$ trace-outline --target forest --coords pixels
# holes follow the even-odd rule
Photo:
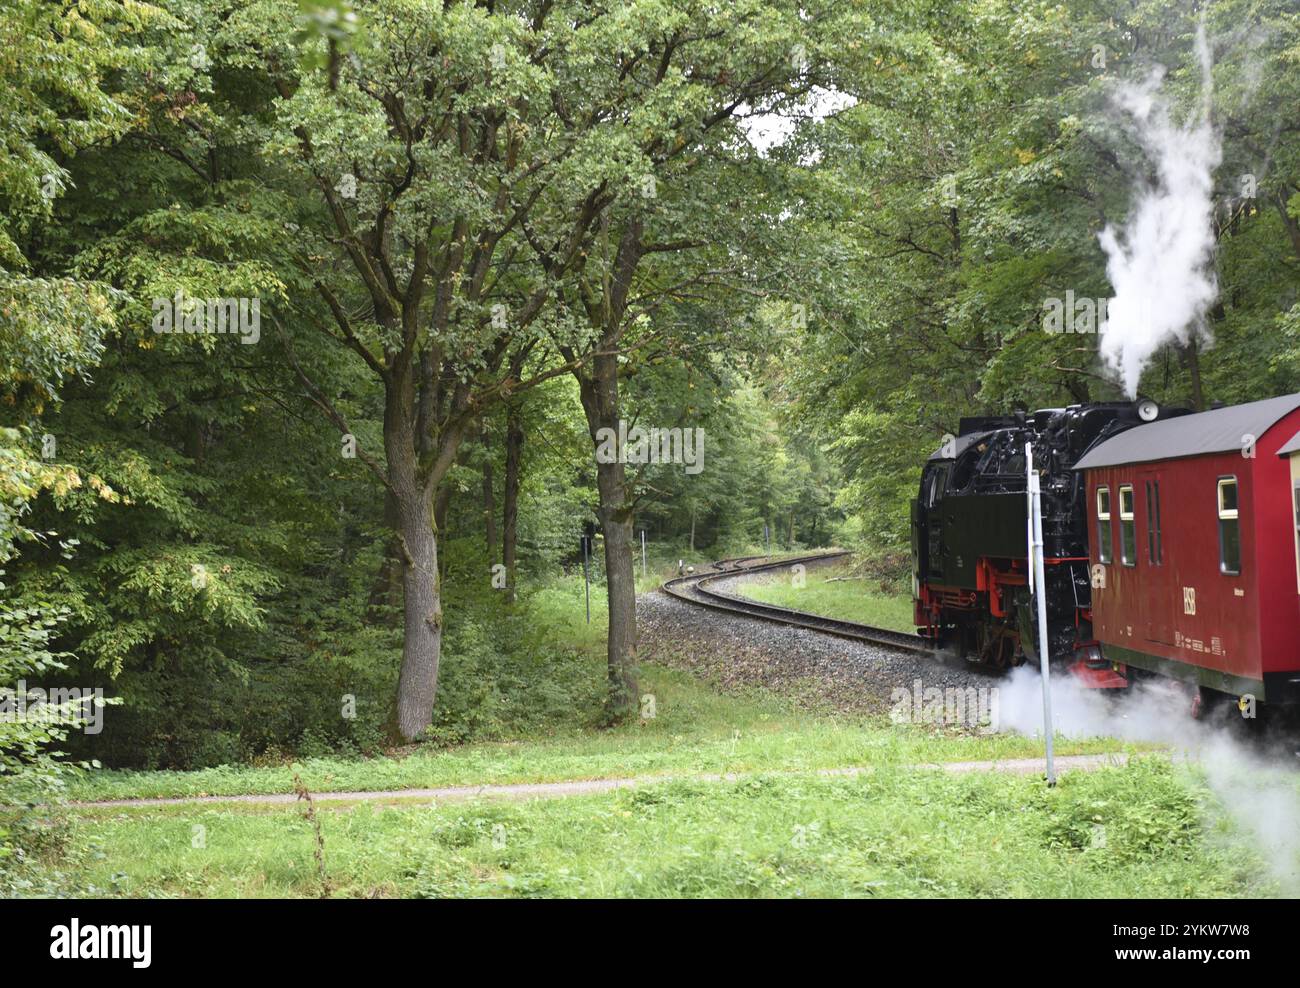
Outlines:
[[[925,459],[968,417],[1141,396],[1197,410],[1300,391],[1300,12],[1294,0],[476,0],[4,0],[0,31],[0,684],[103,691],[102,731],[11,718],[0,722],[0,802],[16,807],[64,797],[75,776],[118,770],[179,772],[371,759],[578,730],[608,733],[645,720],[643,599],[663,578],[719,558],[841,547],[854,551],[853,578],[875,595],[908,596],[909,510]],[[1113,240],[1170,164],[1153,153],[1149,115],[1177,136],[1201,113],[1211,144],[1207,253],[1212,297],[1175,285],[1137,372],[1105,356],[1104,312],[1123,259]],[[0,875],[8,855],[36,838],[0,820]]]

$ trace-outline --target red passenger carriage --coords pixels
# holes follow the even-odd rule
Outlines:
[[[1092,630],[1102,657],[1127,674],[1129,667],[1174,677],[1202,688],[1271,704],[1300,702],[1300,394],[1157,421],[1128,430],[1094,446],[1074,467],[1085,476],[1090,548]],[[1096,667],[1097,647],[1086,648]]]

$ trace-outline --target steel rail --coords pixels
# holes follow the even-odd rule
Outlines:
[[[768,572],[797,565],[834,559],[849,555],[845,550],[764,562],[755,562],[769,557],[759,556],[719,561],[711,565],[712,571],[680,577],[665,582],[661,588],[673,597],[699,606],[821,632],[843,638],[891,648],[930,655],[935,651],[931,641],[920,636],[759,602],[739,595],[710,588],[712,583],[733,577],[740,573]]]

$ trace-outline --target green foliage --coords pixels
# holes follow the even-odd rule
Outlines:
[[[10,0],[0,12],[0,118],[5,120],[0,146],[0,270],[27,267],[29,251],[21,243],[39,221],[51,217],[54,202],[73,182],[67,167],[69,157],[94,142],[119,136],[129,127],[131,110],[106,89],[104,78],[127,67],[140,65],[144,53],[138,43],[144,30],[170,23],[158,6],[145,2],[120,3],[104,0],[58,5],[32,0]]]
[[[61,752],[70,731],[80,725],[87,710],[77,701],[45,702],[38,708],[26,706],[27,689],[47,686],[66,666],[67,654],[55,651],[50,644],[69,613],[43,595],[9,586],[4,569],[0,569],[0,810],[6,815],[0,821],[0,895],[37,889],[25,866],[29,857],[57,839],[57,824],[51,823],[49,805],[60,800],[71,766]],[[23,517],[32,498],[45,488],[66,488],[81,481],[73,472],[37,460],[30,454],[22,432],[0,428],[0,565],[12,559],[19,541],[38,542],[55,533],[37,532],[25,527]],[[37,804],[46,804],[46,810],[32,811]]]
[[[70,279],[53,280],[15,277],[0,272],[0,391],[1,402],[39,415],[45,404],[58,401],[58,390],[65,379],[85,375],[98,361],[103,350],[103,336],[113,326],[113,314],[109,304],[114,293]]]
[[[1300,16],[1287,0],[1226,0],[1204,5],[1185,3],[938,2],[909,5],[912,30],[891,35],[891,51],[870,53],[862,66],[846,65],[839,84],[860,99],[855,107],[803,129],[789,153],[822,152],[816,168],[794,172],[803,204],[789,218],[802,233],[793,241],[810,262],[798,264],[785,298],[807,307],[807,329],[789,335],[790,376],[803,416],[848,475],[838,504],[863,518],[862,543],[882,555],[906,548],[908,511],[923,458],[966,416],[1119,397],[1097,358],[1097,337],[1043,332],[1044,298],[1111,295],[1097,233],[1108,223],[1122,221],[1147,165],[1111,111],[1107,95],[1119,80],[1141,80],[1155,63],[1169,67],[1168,88],[1181,108],[1194,105],[1200,81],[1191,43],[1202,5],[1215,46],[1213,117],[1224,138],[1224,160],[1216,174],[1216,265],[1222,303],[1209,314],[1214,348],[1168,346],[1149,367],[1142,383],[1147,395],[1171,404],[1247,401],[1300,389],[1291,323],[1300,283],[1300,230],[1290,205],[1300,185],[1300,143],[1282,108],[1300,101]],[[1253,200],[1240,191],[1245,173],[1259,180]]]
[[[265,658],[232,663],[221,652],[188,652],[184,665],[165,661],[160,668],[125,668],[112,680],[112,689],[126,702],[112,713],[112,730],[97,738],[74,738],[73,751],[91,754],[116,767],[199,769],[243,763],[281,763],[293,757],[373,756],[385,749],[384,726],[390,710],[401,647],[400,632],[385,625],[368,627],[343,621],[319,628],[319,640],[294,646],[277,640],[279,629],[269,625],[247,639],[249,653],[276,644]],[[446,628],[443,687],[426,740],[436,746],[479,742],[544,731],[568,723],[586,723],[599,709],[601,682],[595,641],[575,648],[576,626],[581,617],[571,604],[542,589],[507,611],[500,593],[454,597],[453,618]]]
[[[627,288],[618,364],[623,418],[642,425],[704,429],[704,471],[690,475],[677,463],[629,470],[636,517],[661,565],[772,544],[783,549],[850,539],[871,550],[888,578],[906,553],[907,506],[924,456],[963,415],[1113,396],[1089,340],[1040,332],[1044,296],[1108,291],[1096,231],[1123,216],[1141,158],[1106,118],[1106,88],[1159,60],[1179,100],[1193,96],[1192,5],[929,0],[879,7],[815,1],[433,4],[408,0],[234,0],[51,4],[17,0],[0,11],[0,266],[0,407],[29,430],[0,443],[13,611],[59,617],[40,648],[75,655],[64,674],[119,696],[104,737],[69,739],[78,754],[124,765],[191,767],[378,748],[399,664],[401,590],[385,490],[367,465],[390,467],[388,383],[399,364],[412,372],[393,393],[406,413],[422,393],[419,471],[446,460],[439,548],[447,636],[432,740],[445,746],[585,717],[599,635],[559,620],[575,608],[576,539],[597,503],[591,438],[566,361],[588,356],[605,306]],[[1243,171],[1259,174],[1259,194],[1220,218],[1214,350],[1169,349],[1143,383],[1160,400],[1242,400],[1300,388],[1300,142],[1278,108],[1300,104],[1300,23],[1285,0],[1217,0],[1207,14],[1220,43],[1214,108],[1225,133],[1224,202]],[[258,297],[262,338],[153,332],[154,300]],[[507,407],[523,425],[516,611],[491,592],[489,563],[499,559]],[[796,124],[787,142],[758,151],[744,115],[782,114]],[[618,270],[620,243],[632,231],[646,249],[631,272]],[[487,469],[498,539],[486,547],[482,476]],[[829,89],[856,103],[830,115],[810,112]],[[58,450],[48,462],[33,455],[47,435]]]
[[[1134,759],[1127,772],[1103,785],[1083,774],[1068,776],[1055,790],[1042,790],[1042,803],[1050,812],[1042,837],[1048,846],[1075,850],[1112,868],[1124,868],[1135,863],[1160,858],[1186,858],[1195,853],[1196,844],[1204,837],[1203,814],[1197,792],[1175,774],[1167,760],[1158,757]]]

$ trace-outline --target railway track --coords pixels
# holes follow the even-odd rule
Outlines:
[[[771,572],[796,565],[823,561],[848,556],[848,552],[838,551],[772,561],[764,555],[715,562],[707,571],[666,581],[661,588],[668,594],[686,602],[722,611],[816,631],[835,636],[899,650],[931,655],[935,652],[929,641],[919,636],[764,603],[713,588],[712,584],[732,578],[739,573]]]

